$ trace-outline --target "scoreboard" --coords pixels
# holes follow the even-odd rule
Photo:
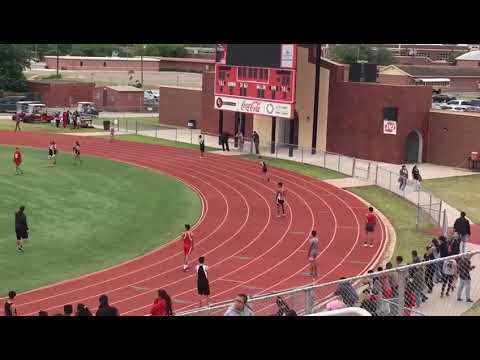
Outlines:
[[[217,46],[215,72],[215,109],[287,118],[293,118],[294,114],[296,74],[297,45],[293,44],[223,44]]]

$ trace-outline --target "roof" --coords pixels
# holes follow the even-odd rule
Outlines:
[[[168,85],[161,85],[160,87],[160,91],[163,88],[179,89],[184,90],[203,91],[201,87],[186,87],[182,86]]]
[[[480,50],[475,50],[477,51],[471,51],[462,55],[458,56],[455,60],[465,60],[480,61]]]
[[[131,86],[124,85],[120,85],[118,86],[107,86],[107,88],[109,88],[115,91],[120,92],[142,92],[143,94],[144,90]]]
[[[89,81],[76,80],[66,79],[36,79],[32,80],[28,80],[26,81],[30,83],[47,84],[94,84],[93,82]]]
[[[434,65],[399,65],[397,66],[393,65],[387,68],[391,69],[394,67],[399,69],[409,75],[413,77],[426,77],[424,78],[433,77],[440,78],[463,77],[480,77],[480,67],[476,68],[476,67],[469,68],[465,67],[450,66]]]
[[[103,61],[107,60],[112,61],[137,61],[141,59],[140,57],[126,58],[128,57],[98,57],[76,56],[70,56],[66,55],[68,56],[59,56],[60,61],[61,60],[96,60]],[[158,62],[159,58],[149,57],[143,57],[143,61],[154,61]],[[56,56],[45,56],[45,59],[56,59]]]

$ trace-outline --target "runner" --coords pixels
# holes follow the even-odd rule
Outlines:
[[[17,147],[15,151],[13,159],[16,169],[16,175],[23,175],[23,171],[20,167],[20,166],[22,162],[22,155],[19,148]]]
[[[55,164],[54,142],[52,141],[51,141],[48,147],[48,166],[51,167]]]
[[[57,147],[55,141],[52,141],[53,149],[53,163],[56,164],[57,152]]]
[[[205,265],[205,259],[203,256],[198,259],[199,263],[196,268],[197,272],[197,288],[198,296],[199,294],[201,296],[200,301],[200,305],[198,306],[202,307],[202,296],[206,296],[206,297],[207,306],[209,302],[210,290],[209,282],[207,272],[208,268],[209,267]]]
[[[16,308],[14,304],[14,300],[16,296],[16,292],[14,291],[10,291],[8,294],[8,300],[5,302],[4,307],[4,315],[7,316],[17,316],[17,312]]]
[[[280,207],[282,210],[282,216],[285,216],[285,209],[284,205],[286,197],[286,191],[283,186],[283,185],[282,181],[278,183],[278,188],[276,194],[276,203],[277,213],[277,217],[280,217]]]
[[[318,255],[318,250],[319,240],[317,237],[317,231],[313,230],[310,237],[309,242],[308,259],[310,263],[310,275],[315,278],[318,274],[317,273],[316,259]]]
[[[369,213],[367,213],[366,218],[366,241],[365,241],[363,246],[366,246],[373,247],[373,239],[376,223],[376,217],[374,213],[372,212],[374,211],[373,207],[369,207]],[[370,244],[369,245],[366,243],[370,242]]]
[[[202,135],[199,135],[199,144],[200,152],[200,156],[203,158],[205,150],[205,146],[204,139]]]
[[[74,147],[73,146],[74,161],[74,165],[78,164],[77,163],[77,159],[80,164],[81,164],[80,151],[80,145],[78,141],[76,141]]]
[[[183,272],[184,271],[185,272],[189,269],[188,262],[188,257],[191,253],[192,252],[194,247],[193,240],[193,234],[190,230],[190,225],[186,223],[185,227],[185,231],[183,235],[184,258]]]
[[[263,161],[261,161],[261,169],[262,173],[266,178],[268,183],[270,180],[270,179],[267,173],[268,171],[266,163]]]
[[[25,211],[25,207],[24,206],[20,206],[19,210],[15,213],[15,229],[17,244],[17,251],[22,252],[24,251],[23,244],[24,239],[28,239],[28,230],[29,230],[27,222],[27,218],[24,212]]]

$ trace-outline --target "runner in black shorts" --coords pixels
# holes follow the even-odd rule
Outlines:
[[[81,164],[80,153],[80,145],[78,141],[77,140],[73,148],[74,160],[74,165],[76,165],[78,159],[79,164],[80,162]]]
[[[50,167],[54,165],[55,163],[55,154],[54,147],[55,149],[54,143],[55,142],[51,141],[48,147],[48,166]]]
[[[263,161],[261,161],[261,170],[263,175],[267,178],[267,182],[271,181],[270,180],[267,174],[267,170],[268,171],[266,163]]]
[[[15,213],[15,228],[17,243],[17,251],[22,252],[24,251],[23,245],[23,241],[24,239],[28,239],[28,229],[27,220],[26,216],[24,212],[25,208],[24,206],[20,206],[19,210]]]
[[[280,217],[280,208],[282,209],[282,213],[284,217],[285,215],[285,209],[284,205],[286,192],[283,186],[283,183],[281,182],[278,183],[278,188],[276,194],[276,201],[277,213],[277,217]]]

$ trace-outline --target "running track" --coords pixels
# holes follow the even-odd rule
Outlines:
[[[321,181],[286,170],[270,167],[269,172],[272,181],[268,183],[261,175],[258,163],[209,153],[201,160],[197,151],[130,142],[118,141],[111,143],[104,139],[81,136],[82,154],[98,156],[147,168],[175,177],[196,191],[202,199],[203,209],[201,217],[194,228],[195,246],[191,261],[192,268],[199,256],[206,256],[211,289],[210,303],[230,300],[239,292],[255,295],[311,284],[313,279],[305,274],[309,270],[306,257],[308,236],[312,229],[316,229],[320,238],[319,275],[316,281],[321,283],[366,272],[378,261],[386,239],[384,223],[380,223],[375,235],[375,248],[363,248],[365,204],[347,192]],[[96,310],[99,294],[108,294],[111,304],[119,308],[122,315],[147,315],[159,288],[165,288],[172,297],[175,312],[185,311],[199,305],[194,272],[182,273],[183,250],[181,243],[177,239],[149,253],[105,270],[16,295],[16,302],[19,315],[35,315],[40,310],[46,310],[51,314],[63,311],[63,304],[85,303],[92,310]],[[0,144],[46,149],[50,140],[54,139],[60,151],[58,162],[71,161],[71,149],[76,138],[72,136],[22,132],[0,132]],[[283,181],[287,189],[287,217],[277,218],[275,214],[274,194],[276,181]],[[267,306],[257,310],[257,314],[272,313],[274,309]],[[25,176],[28,176],[28,159],[25,159]]]

